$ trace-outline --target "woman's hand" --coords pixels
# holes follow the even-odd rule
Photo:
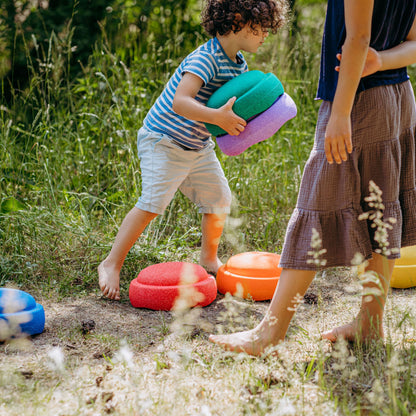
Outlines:
[[[325,152],[328,163],[333,164],[334,160],[338,164],[340,164],[348,159],[348,154],[352,152],[351,127],[350,116],[339,116],[331,115],[327,127],[325,135]]]

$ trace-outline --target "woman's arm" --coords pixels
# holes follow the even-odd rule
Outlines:
[[[172,109],[178,114],[188,119],[204,122],[217,125],[231,135],[239,135],[244,129],[246,125],[246,121],[237,115],[232,111],[232,107],[237,97],[231,98],[226,104],[218,109],[210,108],[194,99],[203,84],[202,79],[194,74],[186,72],[183,76],[178,86],[174,97]]]
[[[339,77],[330,118],[327,126],[325,138],[325,153],[328,161],[331,165],[334,161],[339,164],[347,160],[347,152],[351,153],[352,149],[351,132],[351,122],[350,117],[353,104],[358,85],[362,74],[367,54],[371,36],[371,25],[374,0],[344,0],[346,32],[346,38],[343,47],[343,58],[340,66]]]
[[[393,48],[382,51],[377,51],[370,47],[368,53],[362,75],[360,76],[364,77],[372,74],[378,71],[400,68],[416,63],[416,17],[405,41]],[[342,55],[338,53],[337,57],[341,62]],[[339,71],[339,66],[337,66],[335,70]]]
[[[380,56],[381,60],[381,65],[379,70],[384,70],[400,68],[416,63],[416,19],[415,19],[407,37],[405,41],[393,48],[383,51],[377,52]]]

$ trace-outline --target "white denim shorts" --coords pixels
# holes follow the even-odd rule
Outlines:
[[[142,187],[141,195],[137,202],[136,207],[142,210],[158,214],[162,214],[173,198],[178,189],[193,202],[198,206],[200,213],[217,214],[230,213],[231,193],[226,177],[214,151],[215,143],[210,139],[206,147],[200,150],[186,150],[174,141],[170,136],[152,131],[142,126],[138,132],[137,143],[141,171]]]

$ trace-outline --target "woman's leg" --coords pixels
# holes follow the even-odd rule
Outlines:
[[[334,342],[340,337],[352,342],[357,341],[365,342],[376,339],[381,339],[384,337],[383,326],[383,320],[385,303],[389,288],[391,276],[394,266],[396,260],[389,260],[385,257],[377,253],[373,253],[373,257],[370,261],[366,269],[366,273],[374,273],[375,282],[366,282],[363,286],[363,295],[360,310],[356,318],[350,323],[333,329],[322,334],[322,338]],[[373,290],[375,293],[371,294]]]
[[[266,315],[257,327],[251,330],[238,333],[223,335],[210,335],[210,341],[220,345],[227,350],[239,352],[243,351],[252,355],[261,355],[267,347],[276,345],[284,339],[291,320],[301,299],[310,285],[315,275],[314,271],[288,269],[284,269],[281,274],[277,288]]]
[[[99,285],[104,296],[110,299],[116,300],[120,300],[119,283],[119,273],[126,257],[129,251],[147,226],[158,214],[153,213],[134,207],[125,217],[120,227],[109,255],[104,259],[98,267],[99,281]]]

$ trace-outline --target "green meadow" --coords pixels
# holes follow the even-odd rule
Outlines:
[[[136,134],[145,115],[182,58],[207,39],[201,31],[167,24],[173,13],[196,27],[200,4],[193,1],[187,10],[157,8],[155,29],[144,39],[130,21],[119,21],[119,31],[103,25],[102,34],[92,47],[86,64],[70,63],[72,40],[70,23],[65,34],[50,34],[45,47],[36,48],[36,38],[27,47],[28,84],[0,101],[0,287],[14,287],[30,292],[45,306],[46,332],[30,339],[0,342],[0,415],[287,415],[416,415],[416,288],[391,290],[386,313],[386,341],[369,349],[361,345],[327,344],[319,340],[319,332],[352,319],[360,301],[360,279],[349,269],[328,270],[317,277],[290,328],[286,342],[277,347],[278,354],[257,358],[224,352],[207,340],[210,333],[243,330],[257,325],[269,304],[220,295],[209,307],[181,312],[158,312],[131,308],[128,296],[129,285],[140,270],[152,264],[170,261],[198,262],[201,217],[194,206],[179,192],[165,213],[152,222],[129,253],[121,277],[121,303],[101,299],[96,268],[109,251],[121,221],[135,203],[141,192],[140,170],[136,147]],[[319,102],[314,100],[319,74],[320,45],[326,2],[304,0],[297,2],[292,24],[270,37],[256,55],[245,54],[249,68],[275,73],[297,105],[298,115],[271,138],[232,158],[216,149],[233,193],[233,204],[220,245],[219,257],[225,262],[232,255],[246,251],[281,252],[287,223],[294,207],[305,161],[312,147]],[[82,325],[87,318],[95,321],[95,329],[85,332]],[[415,87],[416,66],[408,69]],[[3,78],[2,91],[8,86]]]

